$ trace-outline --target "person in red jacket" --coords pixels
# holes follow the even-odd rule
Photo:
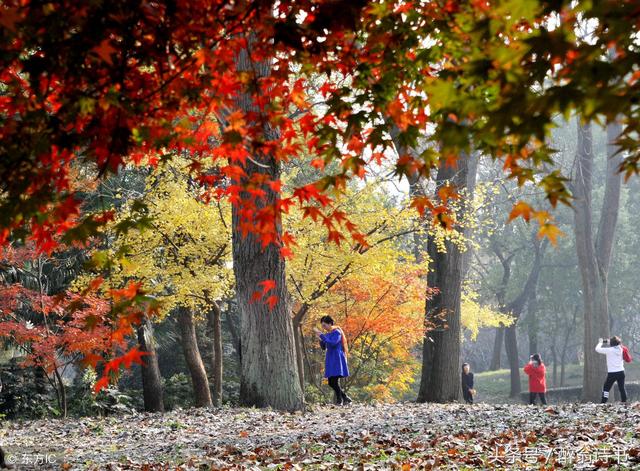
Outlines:
[[[537,353],[531,356],[529,363],[524,368],[524,372],[529,376],[529,404],[535,404],[536,395],[539,395],[542,404],[547,405],[546,396],[546,368],[541,359],[540,355]]]

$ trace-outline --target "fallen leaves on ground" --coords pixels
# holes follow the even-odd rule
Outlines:
[[[192,470],[217,469],[319,469],[395,469],[405,471],[415,469],[613,469],[632,469],[640,466],[640,404],[622,405],[571,404],[542,407],[479,404],[475,405],[402,403],[377,405],[353,405],[349,407],[314,407],[308,412],[291,414],[268,410],[226,408],[180,410],[162,414],[139,414],[113,417],[6,422],[2,430],[2,444],[19,469],[73,469],[148,470],[169,469]],[[48,458],[36,466],[33,458],[37,454]]]

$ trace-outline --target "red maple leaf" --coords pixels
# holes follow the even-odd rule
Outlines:
[[[113,65],[113,61],[112,56],[118,50],[113,47],[109,39],[104,39],[100,44],[92,49],[92,53],[93,52],[105,62],[109,64],[109,65]]]

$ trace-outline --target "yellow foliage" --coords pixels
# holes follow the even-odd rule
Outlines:
[[[423,339],[426,284],[422,276],[425,272],[415,261],[411,240],[421,224],[412,208],[400,206],[389,198],[383,183],[371,181],[361,186],[348,186],[342,195],[337,195],[337,205],[362,232],[367,235],[368,249],[357,245],[327,243],[325,229],[308,218],[303,220],[294,209],[285,221],[286,228],[295,236],[298,244],[295,250],[296,255],[287,265],[289,289],[294,300],[294,314],[305,304],[309,310],[302,325],[308,334],[322,315],[330,314],[346,332],[350,343],[350,367],[356,375],[350,381],[372,400],[389,401],[400,397],[409,391],[419,366],[412,349]],[[317,352],[316,365],[321,370],[321,352]]]
[[[462,327],[470,332],[471,336],[471,340],[475,340],[481,328],[505,326],[510,326],[513,322],[513,318],[506,314],[501,313],[488,306],[481,305],[478,301],[479,296],[476,292],[469,290],[466,286],[462,293],[461,302],[461,317]]]
[[[113,240],[108,251],[112,258],[108,286],[120,287],[130,280],[140,281],[148,294],[158,297],[162,307],[161,314],[165,314],[178,305],[198,309],[207,309],[212,303],[230,294],[232,287],[230,219],[230,205],[225,201],[206,203],[200,200],[198,190],[190,185],[185,161],[175,157],[169,164],[156,168],[152,174],[146,178],[144,194],[139,200],[146,204],[150,221],[147,227],[134,227],[124,232],[116,230],[118,223],[133,216],[134,201],[125,204],[108,230],[108,237]]]

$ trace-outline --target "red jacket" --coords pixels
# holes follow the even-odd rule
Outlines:
[[[546,368],[544,364],[536,367],[530,363],[527,363],[524,368],[524,372],[529,376],[529,392],[542,393],[546,392]]]

